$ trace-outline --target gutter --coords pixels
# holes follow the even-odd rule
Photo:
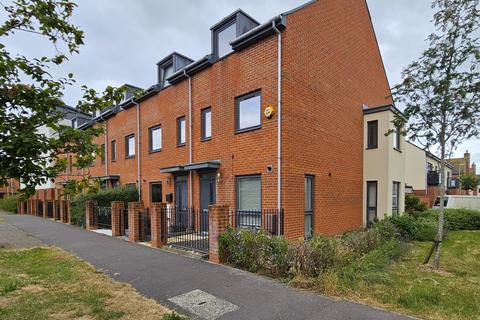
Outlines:
[[[188,78],[188,105],[189,111],[188,109],[189,117],[188,115],[189,121],[189,129],[188,127],[189,135],[189,165],[193,164],[192,163],[192,85],[191,78],[187,73],[185,69],[183,71],[184,75]],[[190,171],[189,174],[189,205],[193,207],[192,182],[193,184],[192,177],[192,171]]]
[[[137,182],[139,202],[142,200],[141,183],[141,146],[140,125],[140,109],[139,111],[140,106],[138,103],[133,100],[132,99],[132,103],[136,105],[136,114],[137,136],[136,138],[137,142],[137,150],[136,154],[137,158],[137,178],[138,184]]]
[[[281,85],[282,79],[282,36],[281,31],[275,25],[275,20],[272,19],[271,23],[273,28],[277,34],[277,99],[277,107],[278,111],[277,120],[277,207],[279,211],[278,216],[278,225],[277,232],[280,237],[281,225],[281,217],[280,213],[281,207],[281,167],[282,163],[281,154],[281,138],[282,103],[281,94],[282,96],[282,89]],[[282,19],[281,14],[278,18]]]

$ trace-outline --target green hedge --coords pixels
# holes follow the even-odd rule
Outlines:
[[[468,209],[445,209],[445,222],[447,230],[480,230],[480,210]],[[434,209],[430,209],[421,214],[420,217],[425,219],[438,220],[438,215],[439,211]]]
[[[0,199],[0,208],[6,211],[10,212],[17,213],[17,196],[15,195],[7,195],[3,197],[5,198]]]
[[[99,206],[110,206],[112,201],[116,201],[133,202],[138,201],[138,192],[136,188],[122,186],[124,187],[113,188],[115,189],[102,190],[96,193],[90,194],[89,193],[76,196],[72,201],[71,206],[71,215],[72,223],[81,227],[85,227],[85,202],[90,200],[97,201]]]

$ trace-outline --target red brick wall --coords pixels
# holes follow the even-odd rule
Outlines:
[[[377,106],[392,103],[391,99],[386,98],[390,92],[365,1],[351,0],[318,1],[288,16],[286,29],[283,36],[283,125],[282,146],[283,168],[282,189],[286,218],[285,232],[290,237],[304,235],[304,175],[315,175],[314,196],[314,229],[316,233],[334,234],[362,226],[363,142],[363,121],[362,104]]]

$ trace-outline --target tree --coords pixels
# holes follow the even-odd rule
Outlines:
[[[425,260],[426,264],[435,250],[435,256],[434,267],[439,268],[440,256],[444,225],[445,167],[446,159],[460,142],[479,135],[480,115],[480,91],[479,62],[480,58],[478,34],[479,30],[479,0],[433,0],[432,8],[436,11],[433,18],[435,30],[427,39],[429,46],[423,52],[420,57],[405,68],[402,73],[402,82],[393,88],[392,93],[397,103],[403,104],[405,108],[404,112],[407,122],[399,117],[394,120],[395,124],[404,128],[405,133],[411,140],[420,142],[430,151],[433,147],[439,153],[441,161],[441,196],[437,236]]]
[[[462,187],[463,189],[468,191],[470,190],[475,191],[478,186],[480,182],[477,177],[475,173],[466,173],[462,175],[461,175],[459,179]]]
[[[13,37],[19,33],[25,33],[44,39],[54,52],[51,56],[42,56],[30,58],[23,55],[11,53],[4,43],[0,43],[0,185],[7,185],[10,178],[20,179],[25,186],[23,190],[27,195],[32,194],[36,185],[52,180],[66,167],[66,160],[61,155],[68,152],[76,155],[76,166],[80,168],[88,166],[92,159],[94,153],[98,151],[98,146],[92,143],[92,138],[101,134],[101,129],[91,129],[80,131],[57,123],[64,116],[56,110],[64,105],[63,94],[65,87],[73,85],[75,81],[72,73],[55,78],[49,70],[67,62],[70,55],[78,54],[84,39],[84,33],[70,21],[77,4],[69,0],[16,0],[5,4],[0,1],[0,10],[3,9],[6,18],[0,26],[0,40]],[[100,95],[94,90],[83,86],[83,97],[76,107],[82,111],[89,112],[101,109],[119,102],[123,91],[109,86]],[[43,125],[57,133],[56,138],[49,138],[39,133],[36,128]]]

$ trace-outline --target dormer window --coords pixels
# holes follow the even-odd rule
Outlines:
[[[259,23],[241,10],[238,10],[233,13],[222,20],[211,28],[212,32],[212,49],[213,55],[217,60],[227,55],[233,51],[232,47],[229,43],[238,37],[259,25]]]
[[[160,66],[159,65],[160,79],[159,83],[162,85],[163,88],[171,84],[167,80],[172,74],[173,76],[174,70],[173,63],[173,59],[167,62],[166,62]]]

